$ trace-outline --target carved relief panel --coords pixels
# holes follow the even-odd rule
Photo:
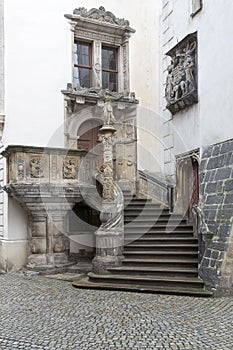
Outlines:
[[[165,92],[165,97],[167,101],[167,108],[173,115],[179,111],[192,105],[198,101],[197,71],[197,33],[193,33],[184,38],[184,39],[168,52],[167,55],[170,56],[171,60],[170,64],[167,69],[166,85]]]

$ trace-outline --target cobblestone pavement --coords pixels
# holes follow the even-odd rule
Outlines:
[[[225,298],[211,299],[137,293],[106,291],[80,290],[73,287],[70,282],[38,276],[29,277],[11,273],[0,276],[0,349],[7,349],[16,350],[20,349],[37,350],[53,349],[66,350],[70,349],[101,350],[121,349],[134,350],[143,349],[150,350],[154,349],[217,350],[233,350],[233,298]]]

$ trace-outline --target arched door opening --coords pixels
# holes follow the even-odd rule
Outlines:
[[[199,151],[197,150],[177,157],[176,169],[176,181],[177,185],[176,192],[176,211],[182,214],[187,216],[188,220],[191,222],[193,221],[193,217],[192,210],[193,206],[198,204],[199,198]]]
[[[102,149],[102,145],[100,140],[99,139],[99,131],[102,126],[102,122],[98,120],[93,119],[85,122],[81,125],[78,131],[77,145],[77,149],[82,150],[90,151],[97,155],[97,165],[99,169],[103,163]]]

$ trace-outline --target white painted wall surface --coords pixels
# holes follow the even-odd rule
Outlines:
[[[233,76],[232,63],[232,57],[233,49],[229,41],[233,34],[232,15],[233,17],[233,2],[229,0],[222,2],[216,0],[208,1],[203,1],[203,9],[192,18],[191,15],[191,0],[174,0],[166,1],[164,0],[161,15],[161,21],[160,34],[162,51],[161,54],[161,109],[165,149],[164,158],[165,160],[164,171],[167,175],[175,175],[174,162],[174,156],[196,148],[233,138],[232,110],[233,103],[232,101],[233,89],[232,80]],[[165,108],[166,102],[164,97],[165,83],[167,74],[166,69],[170,61],[169,58],[165,58],[165,53],[178,43],[187,35],[196,31],[198,32],[198,87],[199,103],[176,114],[172,117],[171,113]],[[168,136],[173,138],[173,144],[167,145]]]

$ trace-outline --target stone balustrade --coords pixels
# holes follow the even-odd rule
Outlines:
[[[81,201],[84,193],[95,191],[95,185],[92,178],[92,174],[96,171],[96,159],[94,155],[85,151],[61,149],[59,148],[19,146],[8,146],[1,154],[7,158],[7,167],[8,171],[7,182],[5,189],[11,197],[17,200],[28,213],[28,222],[29,226],[28,241],[28,264],[36,268],[47,268],[68,263],[69,244],[69,231],[66,218],[69,212],[77,202]]]
[[[95,156],[82,150],[72,150],[60,148],[40,147],[18,146],[8,146],[2,153],[8,160],[8,184],[20,184],[25,183],[30,184],[47,183],[54,184],[61,183],[59,184],[90,182],[91,180],[91,175],[96,166],[95,160]]]

